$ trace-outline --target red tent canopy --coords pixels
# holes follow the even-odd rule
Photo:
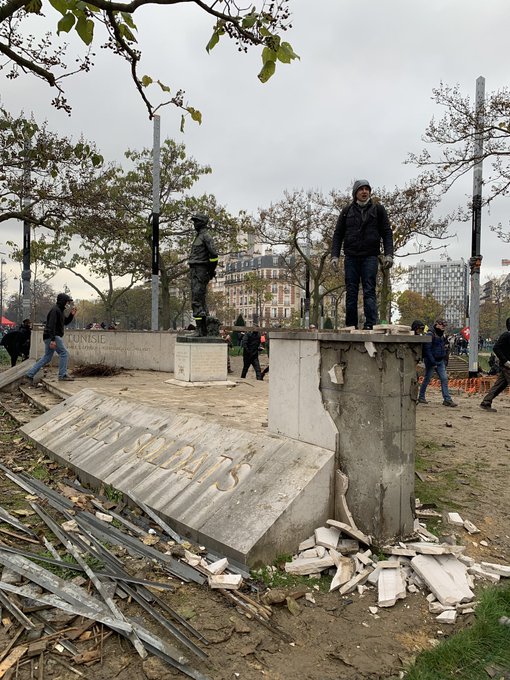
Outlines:
[[[16,323],[11,321],[5,317],[1,316],[0,319],[0,325],[5,326],[12,326],[12,327],[16,326]]]

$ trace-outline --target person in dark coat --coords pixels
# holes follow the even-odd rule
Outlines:
[[[28,359],[30,351],[30,345],[31,329],[32,325],[30,319],[25,319],[17,330],[11,331],[4,335],[0,343],[7,351],[11,359],[11,367],[15,366],[20,356],[24,360]]]
[[[257,380],[262,380],[261,370],[258,356],[261,339],[261,335],[259,330],[255,329],[245,333],[242,340],[243,354],[243,367],[241,375],[241,378],[245,378],[250,367],[252,365],[255,371]]]
[[[344,265],[346,292],[346,326],[358,327],[358,297],[360,281],[362,286],[365,321],[363,329],[372,329],[377,322],[376,284],[381,241],[383,245],[384,255],[381,260],[381,266],[388,270],[393,264],[393,236],[387,213],[383,205],[374,203],[371,198],[371,186],[367,180],[359,180],[354,183],[352,192],[353,202],[342,210],[337,221],[332,243],[331,264],[334,270],[338,270],[339,258],[342,244],[345,256]]]
[[[59,356],[59,362],[58,379],[61,381],[72,381],[75,379],[67,374],[67,370],[69,354],[63,340],[64,331],[64,327],[73,321],[77,310],[73,305],[73,299],[65,293],[58,293],[56,303],[49,311],[43,333],[43,339],[45,346],[45,353],[29,370],[25,376],[31,383],[37,372],[51,361],[56,351]],[[68,314],[66,315],[67,308],[69,308]]]
[[[496,412],[496,409],[492,407],[492,400],[496,397],[510,385],[510,316],[506,320],[506,326],[507,330],[500,335],[493,348],[494,353],[498,359],[500,368],[500,372],[493,386],[484,397],[480,405],[480,407],[487,411]]]
[[[207,336],[207,318],[209,314],[206,299],[207,284],[214,277],[218,261],[218,254],[212,239],[207,229],[209,218],[204,214],[195,214],[192,219],[197,234],[193,242],[188,262],[190,268],[192,309],[193,315],[197,329],[196,336]]]
[[[448,379],[446,369],[446,364],[448,353],[446,335],[445,337],[446,321],[443,319],[437,319],[434,323],[433,328],[426,334],[432,337],[431,343],[423,344],[423,350],[425,369],[425,375],[420,388],[418,402],[424,404],[428,403],[425,397],[426,390],[435,370],[440,380],[443,399],[443,405],[450,407],[456,407],[457,405],[450,395],[448,388]]]

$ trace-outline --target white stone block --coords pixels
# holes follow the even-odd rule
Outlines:
[[[185,343],[175,342],[174,367],[174,379],[190,382],[219,381],[227,381],[227,355],[228,349],[227,344],[223,342],[213,343]]]
[[[487,572],[493,573],[503,577],[510,578],[510,566],[506,565],[485,562],[481,562],[481,567]]]
[[[464,521],[458,512],[448,512],[447,515],[447,522],[452,525],[457,526],[464,526]]]
[[[404,599],[406,596],[406,585],[400,567],[397,569],[382,569],[379,574],[378,585],[378,607],[390,607],[394,605],[398,599]]]
[[[433,556],[423,555],[418,555],[412,559],[411,564],[414,569],[424,581],[432,592],[443,605],[455,605],[464,599],[464,592],[459,588],[451,577],[441,566]]]
[[[315,547],[315,538],[316,537],[312,536],[307,539],[306,540],[301,542],[298,547],[298,552],[301,552]]]
[[[285,570],[287,573],[301,575],[308,575],[319,572],[334,565],[333,559],[330,556],[326,556],[321,558],[298,559],[285,564]]]
[[[239,574],[219,574],[217,575],[212,575],[208,577],[209,586],[213,589],[222,589],[235,590],[239,589],[242,583],[242,576]]]
[[[447,610],[437,616],[436,620],[442,623],[451,624],[449,625],[456,623],[457,614],[456,610]]]
[[[350,581],[353,576],[354,572],[354,563],[352,559],[347,557],[340,557],[337,566],[337,571],[331,582],[330,591],[334,591]]]
[[[335,527],[320,527],[315,530],[315,542],[317,546],[322,546],[329,549],[336,549],[341,533],[339,529]]]

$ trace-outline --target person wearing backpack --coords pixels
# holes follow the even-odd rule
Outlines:
[[[365,320],[363,329],[372,329],[377,322],[376,282],[379,256],[382,242],[384,255],[381,260],[381,266],[388,270],[393,264],[393,235],[386,210],[382,204],[373,202],[371,198],[371,187],[369,182],[364,179],[355,181],[352,191],[353,202],[344,208],[339,215],[333,237],[331,255],[331,264],[334,270],[338,271],[339,258],[342,244],[345,256],[344,263],[346,294],[346,326],[358,327],[358,296],[360,282],[363,290],[363,300]]]

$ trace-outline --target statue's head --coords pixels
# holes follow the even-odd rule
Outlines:
[[[206,227],[207,227],[209,221],[209,217],[203,213],[197,213],[191,217],[195,228],[197,232]]]

